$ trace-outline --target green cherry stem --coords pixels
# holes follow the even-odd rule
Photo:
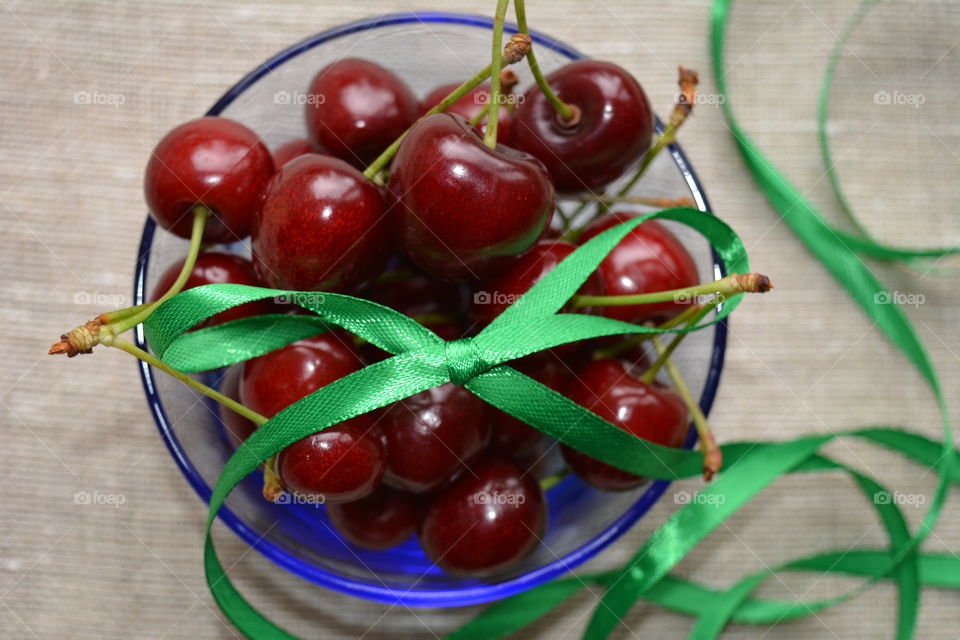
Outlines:
[[[488,104],[482,109],[474,116],[470,119],[469,123],[471,127],[475,127],[489,114],[492,106]]]
[[[597,360],[617,357],[621,353],[634,346],[642,343],[651,338],[651,334],[638,334],[608,347],[596,350],[593,355],[593,359]],[[698,305],[692,305],[676,316],[655,327],[662,330],[668,330],[685,323],[699,311],[701,307]]]
[[[717,444],[706,417],[691,392],[678,368],[671,359],[667,358],[663,367],[667,372],[676,391],[682,398],[691,416],[699,437],[699,447],[703,457],[703,473],[705,481],[710,481],[721,468],[723,463],[722,453]],[[652,343],[661,356],[666,350],[658,336],[653,336]]]
[[[575,120],[578,114],[574,107],[564,102],[559,98],[546,81],[540,68],[532,46],[526,55],[529,67],[539,88],[558,115],[562,122],[570,122]],[[525,0],[514,0],[514,8],[519,31],[524,34],[529,34],[525,12]]]
[[[665,291],[631,295],[609,296],[596,296],[576,295],[572,297],[574,308],[593,306],[620,306],[637,305],[672,301],[683,303],[692,300],[699,303],[701,297],[710,297],[709,304],[718,304],[725,299],[741,293],[765,293],[773,288],[773,284],[767,276],[755,273],[731,274],[719,280],[690,287]]]
[[[156,301],[105,313],[61,336],[61,340],[51,346],[48,353],[52,355],[64,353],[71,357],[83,353],[91,353],[93,347],[126,331],[145,321],[158,306],[178,293],[186,283],[195,265],[202,243],[202,238],[206,222],[211,214],[210,210],[202,204],[196,204],[193,209],[193,220],[189,250],[177,279],[164,295]]]
[[[461,84],[436,105],[430,109],[419,118],[417,122],[431,115],[443,112],[465,95],[490,77],[492,69],[492,65],[487,65],[473,76]],[[393,157],[410,128],[390,144],[363,172],[368,179],[376,181],[379,174],[387,165]],[[530,46],[529,35],[515,34],[503,49],[503,64],[512,64],[523,58]]]
[[[674,338],[667,347],[662,350],[658,349],[659,356],[656,360],[639,379],[643,382],[650,384],[655,380],[657,374],[680,344],[686,337],[689,333],[682,333],[674,337]],[[711,305],[703,305],[686,323],[686,327],[694,326],[715,308]]]
[[[502,43],[505,18],[509,4],[509,0],[498,0],[493,27],[491,63],[490,68],[491,87],[490,94],[489,115],[483,141],[491,149],[495,148],[497,143],[497,135],[499,120],[499,112],[501,97],[501,70],[503,66],[503,56]]]
[[[171,366],[131,343],[119,337],[110,337],[103,340],[103,344],[116,348],[133,356],[153,367],[171,376],[195,390],[219,403],[259,426],[266,422],[267,418]],[[276,456],[272,456],[264,462],[264,482],[262,490],[263,495],[268,501],[275,502],[285,490],[283,484],[275,470]]]
[[[259,426],[266,422],[267,418],[249,409],[243,405],[202,383],[188,375],[172,367],[158,358],[121,338],[116,336],[103,339],[103,344],[119,349],[135,357],[149,365],[169,375],[206,396],[223,405]]]

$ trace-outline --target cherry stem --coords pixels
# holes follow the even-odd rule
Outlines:
[[[485,145],[492,149],[496,147],[501,95],[501,71],[503,64],[502,40],[506,13],[509,5],[509,0],[498,0],[493,26],[492,49],[492,55],[490,68],[491,86],[490,93],[489,116],[483,140]]]
[[[667,358],[664,367],[671,379],[674,388],[682,398],[691,416],[699,437],[699,448],[703,457],[703,473],[705,481],[710,481],[717,472],[721,469],[723,461],[722,453],[717,444],[706,417],[690,391],[683,377],[678,368],[671,359]],[[653,336],[652,341],[655,348],[661,355],[667,351],[658,336]]]
[[[695,207],[694,201],[688,197],[683,197],[675,199],[665,198],[655,198],[639,196],[630,196],[626,195],[618,196],[612,195],[610,196],[601,194],[594,196],[582,196],[574,199],[580,202],[589,204],[596,202],[601,202],[606,204],[613,203],[618,203],[639,204],[654,207],[660,209],[676,207]]]
[[[716,281],[685,288],[641,294],[612,296],[596,296],[576,295],[572,297],[574,308],[593,306],[623,306],[647,304],[673,301],[679,303],[693,302],[713,305],[721,303],[727,298],[743,293],[765,293],[773,288],[773,284],[767,276],[755,273],[731,274]],[[705,301],[700,298],[710,298]]]
[[[172,367],[166,363],[122,338],[113,337],[102,343],[126,352],[153,367],[160,370],[254,423],[260,426],[266,422],[267,418],[219,392]],[[268,500],[274,503],[285,490],[282,481],[275,471],[276,457],[274,454],[264,462],[264,482],[261,494]]]
[[[469,123],[471,127],[475,127],[489,114],[491,107],[489,104],[484,107],[475,115],[470,119]]]
[[[172,367],[158,358],[121,338],[112,336],[108,339],[105,339],[102,343],[126,352],[153,367],[160,370],[208,397],[223,405],[259,426],[266,422],[267,418],[219,392],[198,381],[186,374]]]
[[[658,350],[659,355],[657,359],[639,379],[643,382],[649,384],[653,383],[657,374],[680,344],[686,337],[689,333],[681,333],[674,338],[666,348],[662,350]],[[694,326],[702,319],[713,310],[713,306],[705,305],[696,312],[686,323],[686,327]]]
[[[436,105],[423,114],[416,122],[388,146],[363,172],[368,179],[376,181],[379,174],[393,158],[403,139],[416,123],[427,117],[444,111],[473,89],[491,76],[492,65],[488,65],[455,89]],[[503,63],[512,64],[521,59],[529,49],[530,43],[529,36],[519,34],[515,34],[503,49]]]
[[[617,357],[621,353],[634,346],[643,343],[651,338],[651,334],[640,333],[624,340],[616,344],[594,351],[593,359],[597,360]],[[655,328],[662,330],[667,330],[684,323],[699,311],[701,307],[698,305],[693,305],[684,310],[683,312],[659,325]]]
[[[188,253],[180,272],[172,286],[158,299],[142,310],[130,316],[111,323],[114,335],[118,335],[142,323],[162,304],[180,292],[187,281],[195,265],[200,250],[204,228],[207,220],[211,212],[205,205],[199,204],[193,208],[194,214],[193,225]]]
[[[559,98],[546,81],[540,68],[532,46],[526,54],[529,67],[539,88],[564,123],[575,119],[576,113],[572,107]],[[514,0],[514,8],[519,31],[524,34],[529,34],[525,12],[525,0]]]
[[[542,491],[546,492],[557,485],[570,474],[570,470],[567,468],[557,473],[544,478],[538,481]]]
[[[146,320],[158,306],[178,293],[182,289],[194,267],[200,248],[205,225],[211,213],[207,207],[198,203],[193,209],[194,216],[189,250],[180,273],[171,288],[157,301],[105,313],[61,336],[61,340],[53,344],[47,352],[52,355],[64,354],[71,358],[82,353],[91,353],[96,344],[105,344],[116,336],[136,326]]]

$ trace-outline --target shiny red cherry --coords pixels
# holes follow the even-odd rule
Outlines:
[[[490,97],[490,84],[485,83],[469,91],[452,105],[446,109],[446,112],[462,116],[470,121],[489,105]],[[420,110],[424,113],[441,102],[448,95],[457,88],[460,84],[454,83],[435,88],[422,100]],[[499,110],[497,138],[500,144],[510,145],[510,131],[512,111],[502,106]],[[486,115],[476,126],[477,131],[482,135],[486,132]]]
[[[423,493],[439,488],[476,456],[487,443],[489,436],[489,424],[485,403],[461,386],[448,383],[416,394],[387,407],[380,423],[387,441],[387,465],[384,482],[394,487],[415,493]]]
[[[261,279],[271,286],[284,289],[337,292],[353,291],[378,276],[390,254],[390,234],[384,214],[384,205],[381,190],[353,167],[333,157],[309,154],[290,161],[279,170],[268,186],[254,225],[252,237],[253,262]]]
[[[237,255],[219,252],[199,252],[194,266],[182,290],[186,290],[203,285],[229,283],[257,286],[262,286],[255,273],[251,262]],[[197,327],[201,328],[215,325],[246,317],[277,312],[270,300],[262,300],[244,304],[227,310],[213,316]],[[181,270],[184,260],[173,264],[163,273],[153,291],[151,300],[156,300],[165,294],[174,283]]]
[[[491,406],[492,431],[491,448],[502,454],[512,457],[520,457],[534,450],[543,438],[543,433],[514,417]],[[563,392],[569,376],[569,370],[563,360],[551,351],[543,351],[507,364],[557,392]]]
[[[250,234],[253,218],[263,192],[274,171],[271,155],[256,133],[238,122],[218,117],[206,117],[180,125],[169,132],[155,147],[146,168],[144,179],[144,190],[147,205],[154,220],[162,227],[181,237],[190,238],[193,218],[191,211],[198,204],[204,204],[212,213],[206,223],[202,239],[209,243],[229,243],[240,240]]]
[[[437,114],[422,120],[412,128],[401,144],[392,166],[389,187],[397,201],[391,209],[401,249],[416,264],[434,276],[451,280],[475,280],[503,265],[510,257],[523,253],[534,244],[548,224],[554,208],[554,192],[546,171],[536,159],[503,146],[491,150],[461,116]]]
[[[218,405],[220,417],[225,427],[228,440],[234,448],[238,448],[253,432],[258,427],[255,423],[223,405]],[[228,370],[221,384],[220,392],[234,401],[241,402],[240,395],[240,384],[243,373],[244,363],[239,363]]]
[[[646,440],[669,447],[681,447],[686,437],[689,425],[688,413],[684,401],[675,391],[657,383],[648,384],[632,376],[622,361],[611,359],[594,361],[575,373],[566,391],[567,397],[623,430]],[[620,491],[633,488],[645,482],[646,478],[622,471],[564,445],[562,449],[565,460],[573,471],[588,484],[603,490]]]
[[[305,107],[306,124],[310,139],[336,156],[359,168],[363,168],[373,160],[414,122],[417,116],[418,104],[414,94],[402,80],[390,71],[371,61],[354,58],[345,58],[337,61],[320,70],[311,83]]]
[[[630,73],[615,64],[592,60],[578,60],[570,63],[547,76],[547,82],[561,100],[575,108],[574,124],[564,123],[536,85],[529,90],[515,112],[512,129],[513,143],[517,148],[538,158],[547,166],[558,192],[575,192],[597,189],[618,178],[649,149],[654,128],[653,115],[645,93]]]
[[[312,153],[323,153],[323,150],[308,140],[301,138],[297,138],[287,142],[274,149],[272,153],[273,161],[276,169],[278,170],[291,160],[305,154]]]
[[[504,272],[475,286],[470,311],[470,318],[482,326],[487,325],[531,288],[568,256],[576,250],[576,245],[557,240],[540,240],[526,253],[512,260]],[[602,295],[602,286],[595,274],[589,278],[579,293],[594,295]]]
[[[369,494],[378,486],[384,470],[386,458],[382,433],[369,414],[364,414],[297,441],[277,454],[276,469],[286,488],[297,493],[322,496],[327,503],[359,499]],[[269,418],[287,406],[322,387],[359,369],[362,365],[357,356],[344,341],[345,337],[337,332],[328,332],[310,339],[302,340],[246,362],[240,385],[240,394],[244,404],[251,409]]]
[[[492,457],[483,459],[460,477],[456,482],[434,498],[428,506],[421,529],[420,542],[427,556],[448,573],[457,575],[486,576],[505,570],[521,561],[535,549],[546,526],[545,498],[538,483],[515,464],[499,458]]]
[[[659,222],[650,220],[633,229],[608,255],[597,269],[606,295],[628,295],[664,291],[694,286],[699,282],[696,266],[692,258],[677,238]],[[691,297],[680,300],[641,305],[619,306],[607,306],[602,309],[602,315],[627,322],[639,323],[649,320],[661,321],[677,315],[694,301]],[[581,243],[618,224],[642,215],[631,212],[627,213],[613,213],[599,217],[586,227],[581,237]]]
[[[420,516],[420,509],[417,499],[410,494],[382,486],[368,496],[357,501],[328,505],[327,513],[338,532],[348,541],[361,548],[377,550],[393,547],[407,540],[416,530]]]

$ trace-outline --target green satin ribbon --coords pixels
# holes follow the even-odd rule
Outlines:
[[[960,562],[954,556],[918,553],[918,546],[937,521],[949,483],[960,481],[949,420],[935,371],[912,325],[896,304],[874,304],[874,295],[884,290],[859,255],[904,261],[943,254],[940,250],[913,251],[888,247],[832,228],[749,140],[726,101],[723,106],[739,149],[749,169],[776,210],[875,323],[918,369],[938,399],[943,417],[942,443],[897,429],[868,428],[839,434],[809,436],[782,443],[732,443],[723,445],[724,467],[718,478],[700,493],[724,497],[722,501],[701,500],[682,506],[656,530],[628,564],[619,570],[559,579],[497,603],[449,637],[459,640],[498,639],[549,612],[589,582],[606,588],[584,637],[605,638],[638,598],[696,617],[691,638],[716,638],[729,620],[760,624],[801,617],[848,600],[881,580],[894,579],[899,589],[898,639],[912,638],[922,585],[960,589]],[[582,246],[474,338],[447,342],[400,313],[365,300],[331,293],[299,300],[296,293],[234,285],[214,285],[185,291],[162,305],[146,323],[147,338],[156,355],[181,371],[200,371],[240,362],[338,325],[394,355],[337,381],[286,408],[257,430],[226,464],[211,494],[204,561],[208,586],[225,615],[250,639],[294,638],[251,606],[233,587],[217,557],[210,534],[215,517],[231,490],[269,456],[308,434],[450,380],[562,442],[629,472],[665,480],[700,475],[700,453],[662,447],[631,436],[507,365],[512,360],[559,344],[602,336],[658,331],[605,318],[558,312],[615,244],[642,220],[658,218],[678,221],[697,230],[716,248],[727,271],[746,273],[750,268],[741,241],[722,221],[692,209],[670,209],[616,226]],[[668,571],[717,526],[781,474],[847,472],[875,508],[891,542],[888,549],[832,551],[802,558],[744,578],[725,591],[708,589],[670,575]],[[874,498],[888,490],[875,481],[818,453],[820,446],[837,437],[857,437],[898,452],[940,473],[937,488],[919,530],[911,535],[897,503]],[[863,586],[831,599],[809,602],[753,599],[749,594],[775,571],[817,571],[864,576]],[[285,294],[315,316],[263,316],[187,333],[190,328],[229,307]],[[715,0],[712,19],[712,54],[720,92],[726,93],[723,71],[723,41],[730,0]],[[739,304],[740,297],[725,302],[714,319],[689,331],[718,322]]]

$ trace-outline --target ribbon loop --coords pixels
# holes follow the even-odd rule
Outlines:
[[[459,385],[463,385],[491,368],[491,364],[485,360],[473,339],[469,337],[445,343],[444,353],[447,370],[452,383]]]

